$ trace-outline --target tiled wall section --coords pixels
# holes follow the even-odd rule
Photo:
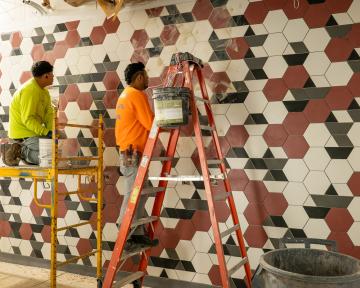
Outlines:
[[[118,161],[114,138],[114,109],[118,95],[123,88],[123,69],[130,61],[141,60],[147,63],[152,86],[157,86],[173,52],[180,51],[191,52],[208,63],[204,70],[214,105],[217,127],[227,162],[252,268],[257,266],[259,257],[264,251],[278,247],[278,239],[286,236],[336,239],[341,252],[360,258],[360,105],[360,0],[299,0],[299,8],[294,8],[294,1],[274,0],[251,2],[244,0],[198,0],[193,2],[125,13],[116,22],[97,19],[67,23],[1,35],[0,80],[0,100],[1,136],[5,136],[8,125],[8,108],[13,91],[29,77],[29,69],[33,60],[46,59],[54,63],[59,88],[61,119],[75,122],[92,123],[101,112],[106,116],[105,144],[106,182],[104,194],[105,205],[104,214],[105,219],[104,238],[105,259],[109,259],[117,230],[115,225],[122,199],[118,192],[121,188],[122,178],[117,169]],[[207,283],[220,284],[204,197],[204,191],[200,185],[178,185],[168,189],[160,227],[156,235],[160,238],[160,246],[154,250],[149,271],[153,275]],[[49,258],[49,212],[36,207],[31,192],[33,188],[31,181],[0,180],[0,247],[1,251],[31,256]],[[95,246],[95,236],[90,226],[75,230],[70,230],[60,237],[60,259],[86,251]],[[193,174],[199,165],[192,130],[184,128],[173,169],[179,174]],[[68,224],[93,217],[95,207],[71,197],[61,203],[60,214]],[[90,132],[79,130],[65,130],[73,152],[81,151],[86,155],[91,154],[96,144]],[[225,205],[219,205],[218,210],[222,222],[221,229],[230,225],[229,212]],[[233,263],[238,255],[233,248],[234,240],[231,236],[225,244],[229,262]],[[69,176],[64,181],[60,190],[71,190],[76,180]],[[94,265],[94,258],[89,259],[83,264]],[[50,195],[44,192],[41,200],[48,200]],[[158,170],[160,163],[155,163],[152,171]]]

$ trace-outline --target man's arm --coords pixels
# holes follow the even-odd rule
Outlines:
[[[51,98],[49,93],[47,93],[48,95],[48,106],[46,108],[44,120],[45,126],[49,131],[52,131],[53,118],[54,110],[52,105]]]
[[[24,95],[22,95],[20,100],[21,118],[22,121],[27,128],[28,129],[35,132],[36,135],[42,136],[46,135],[49,131],[49,129],[43,126],[40,118],[37,114],[37,106],[39,101],[39,97],[35,94],[37,93],[32,93],[31,94],[32,90],[25,90],[24,92],[23,90]]]
[[[139,99],[139,103],[136,103],[137,118],[142,125],[149,131],[150,131],[154,117],[154,115],[150,108],[147,98],[145,93],[139,93],[139,97],[136,98]]]

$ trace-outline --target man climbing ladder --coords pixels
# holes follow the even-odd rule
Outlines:
[[[151,251],[151,245],[138,245],[131,250],[125,249],[126,241],[131,230],[142,225],[148,226],[149,239],[154,239],[154,233],[158,223],[168,181],[200,181],[204,182],[211,223],[213,231],[222,287],[229,288],[231,275],[244,265],[245,270],[247,287],[251,287],[251,272],[232,192],[225,165],[205,84],[201,69],[202,65],[201,61],[188,53],[179,53],[173,55],[164,84],[168,90],[176,85],[187,89],[189,96],[189,102],[195,134],[196,143],[198,150],[202,176],[189,175],[171,176],[171,162],[174,156],[180,132],[180,126],[166,124],[165,129],[158,126],[160,122],[154,121],[148,137],[135,181],[124,217],[120,228],[115,246],[104,281],[103,287],[108,288],[113,286],[120,287],[136,281],[134,287],[141,287],[146,271]],[[227,267],[224,254],[222,239],[235,232],[241,255],[239,263],[232,267]],[[227,201],[231,214],[234,226],[226,231],[220,232],[215,205],[215,201]],[[121,265],[128,258],[140,254],[141,258],[137,272],[133,273],[117,282],[114,282],[115,276]],[[142,197],[146,197],[151,194],[156,196],[151,216],[147,218],[137,219],[132,223],[136,208]],[[148,177],[149,180],[160,180],[158,187],[143,189],[150,163],[155,160],[159,160],[163,162],[162,170],[159,177]],[[170,133],[168,144],[165,157],[153,157],[153,152],[160,133],[166,131]],[[211,133],[213,143],[216,149],[217,159],[207,159],[203,139],[201,133],[202,129]],[[200,125],[196,101],[203,103],[208,119],[209,126]],[[224,181],[225,192],[213,194],[212,180]],[[193,81],[196,74],[200,85],[202,97],[194,96]],[[216,164],[221,173],[217,175],[211,175],[208,166]]]

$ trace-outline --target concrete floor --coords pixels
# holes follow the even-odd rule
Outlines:
[[[19,288],[17,287],[25,288],[30,288],[34,287],[41,288],[50,288],[49,277],[49,270],[44,268],[40,268],[8,263],[0,262],[0,288]],[[59,271],[57,279],[57,288],[73,288],[96,287],[96,278],[86,276]],[[132,288],[132,285],[128,285],[124,288]]]

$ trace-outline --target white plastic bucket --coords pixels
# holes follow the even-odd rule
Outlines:
[[[39,141],[39,166],[43,167],[47,167],[51,166],[52,162],[52,139],[40,138]]]

